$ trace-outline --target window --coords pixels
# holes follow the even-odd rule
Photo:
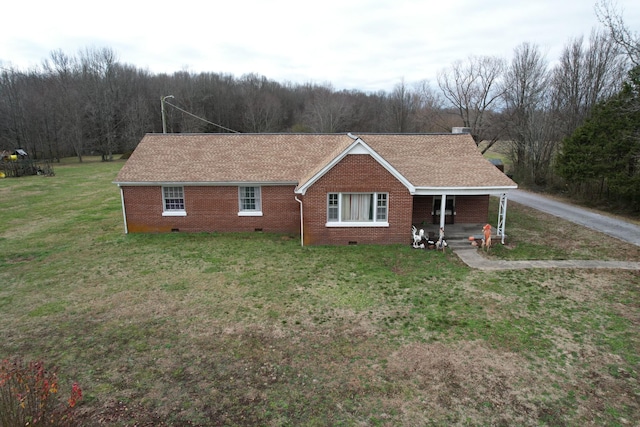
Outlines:
[[[388,193],[329,193],[327,203],[327,226],[388,226]]]
[[[186,215],[184,199],[184,187],[163,187],[163,216],[184,216]]]
[[[328,221],[339,221],[339,212],[338,193],[330,193],[328,196]]]
[[[377,199],[376,220],[379,221],[386,221],[387,219],[387,194],[385,193],[380,193],[378,194],[377,195]]]
[[[239,187],[239,216],[262,216],[261,203],[261,187]]]

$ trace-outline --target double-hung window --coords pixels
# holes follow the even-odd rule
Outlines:
[[[180,186],[162,186],[163,204],[163,216],[186,216],[184,196],[184,187]]]
[[[255,186],[248,186],[246,187],[239,187],[239,209],[238,216],[262,216],[261,201],[261,187]]]
[[[388,226],[388,193],[328,193],[327,204],[327,227],[347,226],[380,226],[384,227]]]

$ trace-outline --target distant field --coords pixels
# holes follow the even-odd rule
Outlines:
[[[0,179],[0,337],[0,358],[40,359],[57,366],[63,387],[78,380],[86,394],[78,409],[82,425],[177,425],[408,426],[439,425],[636,425],[640,420],[638,365],[640,361],[640,271],[550,270],[482,272],[469,269],[452,252],[423,251],[404,246],[300,247],[297,236],[256,233],[124,235],[119,190],[112,183],[123,162],[102,163],[86,157],[84,164],[66,160],[54,165],[56,176]],[[494,255],[505,258],[562,258],[640,260],[639,249],[512,203],[507,214],[509,246],[495,248]]]
[[[510,149],[508,141],[498,141],[483,155],[488,159],[497,159],[501,160],[505,167],[505,172],[509,173],[511,168],[512,162],[509,156],[509,151]],[[486,143],[481,143],[479,147],[482,150],[486,145]]]

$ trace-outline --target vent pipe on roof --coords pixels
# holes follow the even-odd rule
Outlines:
[[[469,127],[453,127],[452,129],[452,133],[455,134],[470,134],[471,132],[471,128]]]

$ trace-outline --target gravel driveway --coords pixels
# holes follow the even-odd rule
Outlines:
[[[521,190],[511,190],[508,194],[508,201],[511,201],[534,208],[541,211],[598,231],[627,242],[640,246],[640,226],[629,222],[599,214],[573,205],[557,201],[541,195]],[[508,220],[508,206],[507,208],[507,222]]]

